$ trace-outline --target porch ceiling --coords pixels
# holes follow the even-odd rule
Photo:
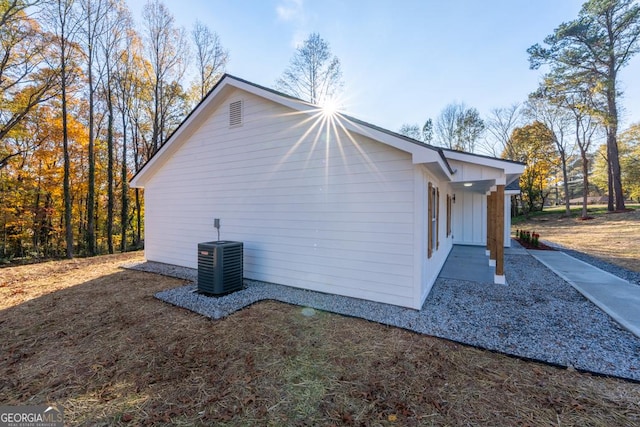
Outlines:
[[[480,193],[485,193],[489,191],[492,186],[496,185],[496,179],[488,179],[486,180],[472,180],[466,181],[452,182],[451,184],[454,190],[459,191],[475,192]],[[471,184],[471,186],[465,186],[465,184]]]

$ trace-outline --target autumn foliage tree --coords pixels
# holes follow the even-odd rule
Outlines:
[[[536,69],[545,64],[551,68],[549,73],[554,80],[567,82],[571,85],[576,84],[588,84],[593,92],[599,93],[606,101],[591,106],[591,114],[599,117],[605,127],[607,136],[607,158],[609,169],[609,210],[624,210],[625,206],[622,182],[622,174],[617,142],[619,121],[618,99],[622,92],[619,77],[620,71],[640,49],[640,6],[635,0],[589,0],[582,7],[577,19],[562,24],[550,35],[545,38],[544,45],[536,44],[528,49],[531,67]]]
[[[631,200],[640,201],[640,124],[634,124],[621,134],[618,141],[620,160],[623,173],[621,178],[626,197]],[[606,144],[600,146],[596,151],[592,181],[597,185],[606,188],[608,177],[608,168],[607,149]]]
[[[514,129],[510,139],[510,143],[503,153],[503,157],[527,164],[525,170],[520,178],[521,198],[521,208],[525,215],[537,210],[542,210],[545,200],[548,195],[548,183],[552,170],[556,165],[556,156],[553,132],[545,125],[538,120],[530,124]]]
[[[189,40],[183,29],[176,27],[170,11],[158,0],[149,1],[144,10],[142,32],[138,32],[124,0],[0,0],[0,168],[0,262],[19,257],[54,257],[98,254],[139,247],[142,241],[144,208],[140,191],[128,188],[128,180],[154,153],[185,116],[192,103],[190,81],[200,81],[199,95],[210,88],[228,60],[228,54],[213,31],[200,24],[201,59],[194,65],[202,70],[198,76],[185,74]]]
[[[4,168],[10,159],[27,154],[35,146],[25,145],[11,136],[10,132],[23,121],[30,112],[40,104],[47,101],[56,94],[56,74],[46,61],[52,53],[50,46],[50,37],[44,32],[37,20],[27,14],[27,9],[35,6],[33,1],[0,1],[0,39],[1,43],[0,78],[0,169]]]
[[[625,196],[632,200],[640,201],[640,124],[635,124],[620,135],[620,141],[623,148],[620,155],[623,173],[622,178],[623,187],[625,190]]]

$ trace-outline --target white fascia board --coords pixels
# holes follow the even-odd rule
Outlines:
[[[446,158],[471,163],[503,170],[505,174],[522,174],[525,169],[525,165],[501,159],[476,155],[473,154],[455,151],[443,150],[444,154]]]
[[[320,109],[314,105],[301,100],[286,97],[245,82],[237,80],[229,76],[228,78],[228,84],[237,88],[282,105],[301,112],[306,112],[312,114],[320,112]]]
[[[440,151],[429,146],[411,142],[376,129],[374,127],[364,126],[358,123],[353,122],[346,117],[340,116],[340,122],[345,129],[383,143],[412,155],[412,164],[437,164],[450,181],[453,175],[450,173],[449,166],[441,156]]]
[[[448,165],[446,165],[444,160],[440,154],[440,152],[435,150],[428,147],[415,146],[411,152],[412,158],[414,164],[433,163],[438,163],[443,169],[447,169],[448,173]]]

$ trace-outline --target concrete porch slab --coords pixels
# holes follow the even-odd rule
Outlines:
[[[440,278],[463,280],[477,282],[494,284],[495,267],[489,266],[489,260],[485,253],[485,246],[454,245],[439,275]]]

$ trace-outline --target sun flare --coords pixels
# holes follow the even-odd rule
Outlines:
[[[323,115],[328,117],[333,116],[338,113],[338,112],[340,108],[339,102],[335,99],[331,98],[328,98],[323,102],[321,106],[322,112]]]

